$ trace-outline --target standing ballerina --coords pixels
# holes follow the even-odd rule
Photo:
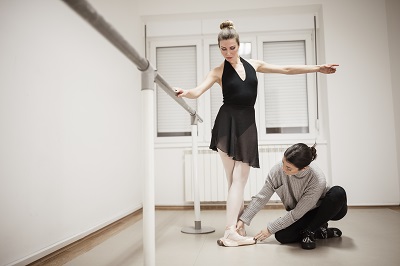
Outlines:
[[[228,195],[226,203],[226,226],[224,236],[217,241],[219,245],[228,247],[254,244],[255,240],[251,237],[246,237],[244,229],[236,230],[236,224],[244,208],[244,189],[248,179],[250,167],[259,168],[258,144],[254,105],[256,101],[258,80],[255,72],[268,73],[293,74],[300,74],[316,72],[327,74],[335,73],[337,64],[323,65],[302,65],[284,66],[274,65],[258,60],[251,59],[247,61],[238,55],[240,43],[239,36],[235,29],[232,21],[223,21],[220,26],[221,31],[218,35],[218,43],[221,53],[225,60],[218,66],[210,71],[203,82],[193,89],[186,90],[179,88],[175,88],[176,96],[194,99],[199,97],[216,83],[221,86],[223,95],[223,104],[218,112],[212,132],[210,149],[217,151],[221,158],[225,171],[228,184]]]

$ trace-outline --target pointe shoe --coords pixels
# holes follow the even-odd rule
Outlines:
[[[218,245],[228,247],[234,247],[246,245],[250,245],[255,244],[255,240],[253,238],[249,237],[242,236],[236,231],[234,226],[228,227],[225,231],[224,237],[219,239],[217,242]]]
[[[232,240],[224,238],[221,238],[217,240],[217,244],[220,246],[231,247],[237,247],[239,246],[238,243]]]

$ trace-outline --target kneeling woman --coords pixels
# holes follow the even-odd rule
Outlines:
[[[275,191],[288,212],[283,216],[269,223],[267,227],[259,232],[255,237],[256,241],[261,241],[274,234],[276,239],[282,244],[300,242],[303,249],[314,249],[316,245],[315,239],[324,239],[334,237],[340,237],[342,233],[338,228],[328,228],[327,222],[331,220],[339,220],[345,216],[347,212],[347,203],[346,192],[342,187],[336,186],[330,187],[327,183],[323,172],[312,161],[316,159],[317,155],[315,145],[309,148],[306,144],[298,143],[288,148],[285,152],[282,161],[273,167],[270,171],[263,187],[257,195],[253,197],[250,203],[241,215],[237,224],[237,229],[243,228],[244,224],[249,225],[254,216],[267,204],[267,203]]]

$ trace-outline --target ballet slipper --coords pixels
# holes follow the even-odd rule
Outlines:
[[[228,247],[234,247],[246,245],[251,245],[257,243],[254,239],[250,237],[242,236],[237,232],[235,226],[230,226],[225,230],[224,237],[219,239],[217,242],[218,245]]]

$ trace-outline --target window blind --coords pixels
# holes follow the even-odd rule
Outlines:
[[[307,86],[306,74],[300,75],[267,74],[264,79],[265,103],[265,115],[266,133],[305,133],[309,132]],[[263,42],[263,60],[268,63],[279,65],[302,65],[306,64],[305,51],[305,41]]]
[[[156,47],[156,63],[158,72],[160,73],[171,86],[178,87],[185,89],[190,89],[196,87],[197,83],[197,66],[196,45],[191,46],[163,47]],[[189,114],[169,96],[162,89],[157,86],[157,136],[161,137],[172,136],[191,136],[191,118]],[[194,99],[183,98],[192,108],[196,109],[197,101]]]

